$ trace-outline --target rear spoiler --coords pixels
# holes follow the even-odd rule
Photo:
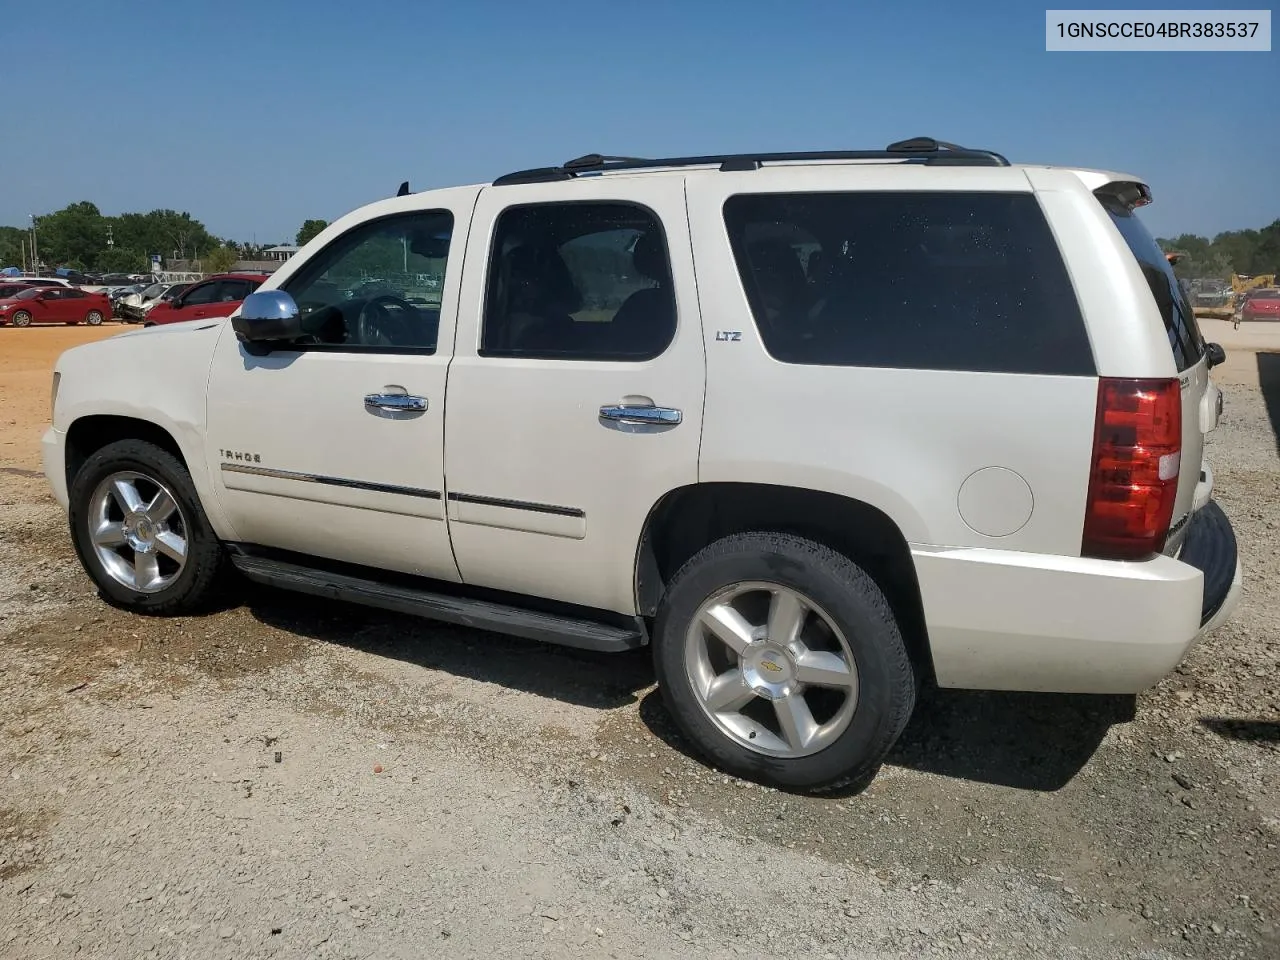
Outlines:
[[[1095,189],[1093,193],[1104,205],[1119,206],[1128,211],[1150,204],[1152,200],[1152,194],[1148,184],[1136,181],[1111,181]]]

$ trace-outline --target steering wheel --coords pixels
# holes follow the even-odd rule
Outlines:
[[[356,322],[356,342],[362,345],[376,345],[391,346],[412,344],[414,337],[411,320],[418,316],[415,306],[402,298],[385,294],[372,297],[361,306]],[[395,316],[388,306],[396,306]]]

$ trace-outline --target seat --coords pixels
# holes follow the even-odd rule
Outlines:
[[[576,324],[571,314],[581,308],[581,296],[566,265],[555,248],[525,244],[512,250],[506,255],[505,274],[506,293],[503,325],[506,348],[519,353],[556,353],[572,349],[576,341]]]
[[[675,304],[663,241],[660,233],[652,231],[638,237],[632,249],[633,265],[638,274],[654,282],[654,286],[637,290],[628,296],[607,326],[605,348],[608,352],[628,356],[652,356],[664,349],[674,335],[676,320]]]

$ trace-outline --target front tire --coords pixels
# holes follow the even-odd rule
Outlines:
[[[190,613],[206,606],[218,592],[226,565],[224,551],[203,510],[187,469],[174,455],[152,444],[133,439],[111,443],[90,456],[74,477],[69,490],[69,520],[72,538],[81,563],[108,602],[136,612],[163,615]]]
[[[92,310],[86,315],[85,322],[91,326],[97,326],[102,324],[104,318],[102,312],[97,310]]]
[[[891,608],[876,582],[853,561],[818,543],[787,534],[749,533],[722,538],[697,554],[673,577],[659,610],[655,632],[655,667],[664,699],[680,730],[715,764],[736,775],[789,789],[826,790],[869,781],[907,724],[914,706],[916,686],[913,669]]]
[[[12,322],[15,327],[26,327],[30,325],[32,317],[30,313],[24,310],[16,311],[12,316]]]

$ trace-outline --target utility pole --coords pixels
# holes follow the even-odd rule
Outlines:
[[[21,242],[22,264],[23,275],[27,273],[27,239],[23,238]]]
[[[109,249],[113,248],[114,244],[113,233],[113,227],[109,224],[106,229],[107,231],[106,244]]]
[[[30,217],[32,224],[31,228],[32,272],[33,275],[39,275],[39,262],[37,240],[36,218],[32,213]]]

